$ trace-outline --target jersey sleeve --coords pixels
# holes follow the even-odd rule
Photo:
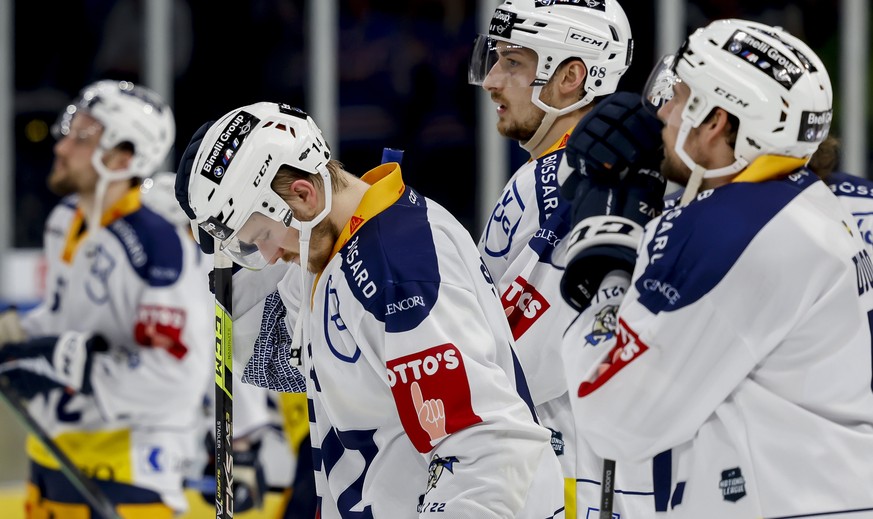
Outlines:
[[[508,341],[503,343],[491,327],[496,315],[486,313],[475,293],[468,289],[443,283],[411,281],[387,287],[376,302],[388,333],[372,333],[364,339],[384,352],[385,370],[400,420],[408,437],[429,465],[428,473],[419,475],[426,490],[419,510],[423,515],[435,508],[453,517],[515,517],[521,508],[547,443],[546,431],[533,423],[531,410],[518,394],[513,382],[501,366],[510,354]]]

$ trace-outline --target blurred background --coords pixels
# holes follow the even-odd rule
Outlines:
[[[379,163],[383,147],[402,148],[404,177],[411,186],[450,209],[476,238],[504,181],[527,157],[517,145],[496,135],[494,108],[480,90],[466,83],[467,60],[475,34],[484,31],[497,0],[64,0],[45,2],[2,0],[0,8],[0,305],[31,306],[42,297],[42,231],[46,216],[58,200],[45,187],[54,141],[48,131],[58,114],[83,85],[102,78],[127,79],[152,87],[171,101],[177,120],[177,141],[167,169],[173,170],[191,135],[201,124],[239,106],[265,100],[286,102],[308,111],[326,132],[337,156],[350,171],[360,175]],[[864,177],[870,169],[870,12],[867,0],[623,0],[635,38],[634,59],[619,88],[640,91],[658,55],[674,51],[688,32],[717,18],[739,17],[781,26],[805,40],[824,60],[834,85],[835,107],[832,131],[844,140],[843,169]],[[20,485],[25,476],[22,431],[0,405],[0,485]]]

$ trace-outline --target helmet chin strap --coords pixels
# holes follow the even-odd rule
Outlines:
[[[308,321],[311,311],[311,304],[314,276],[309,273],[308,267],[310,251],[310,240],[313,229],[327,217],[332,207],[332,185],[329,173],[325,170],[319,172],[324,182],[325,205],[322,211],[311,220],[307,221],[300,221],[295,218],[292,219],[291,225],[299,230],[300,236],[299,242],[300,250],[300,271],[301,295],[300,308],[294,328],[294,332],[291,342],[295,342],[298,348],[305,346],[309,341],[308,334],[309,328],[303,326],[304,321]],[[302,349],[300,358],[302,359]]]
[[[731,164],[724,167],[708,170],[694,161],[687,152],[684,147],[688,135],[693,127],[693,122],[684,118],[678,133],[676,142],[674,146],[674,150],[683,162],[691,171],[691,173],[680,201],[679,207],[684,207],[694,199],[697,195],[704,178],[716,178],[735,174],[743,170],[748,165],[748,161],[739,157]]]
[[[558,109],[548,105],[539,98],[544,85],[534,86],[531,97],[531,100],[534,105],[543,110],[545,114],[539,126],[534,134],[529,140],[520,143],[520,146],[532,155],[535,149],[540,145],[547,134],[554,124],[558,117],[574,111],[583,107],[590,103],[594,95],[590,92],[586,92],[582,99],[562,109]]]
[[[130,179],[136,177],[146,176],[133,171],[129,168],[122,170],[111,170],[103,163],[103,159],[105,152],[102,148],[98,148],[91,156],[91,163],[98,175],[98,177],[89,224],[90,229],[96,229],[102,226],[102,216],[104,209],[104,200],[108,186],[111,182]]]

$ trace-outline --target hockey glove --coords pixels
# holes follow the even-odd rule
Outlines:
[[[193,221],[196,217],[188,201],[188,195],[190,179],[198,150],[207,132],[215,121],[209,121],[201,126],[193,135],[183,154],[177,170],[175,181],[175,193],[176,199],[188,217]],[[197,229],[196,240],[204,254],[212,254],[214,251],[214,239],[207,233],[198,227]]]
[[[582,119],[571,135],[558,173],[562,194],[571,200],[573,229],[567,238],[567,265],[561,281],[562,297],[579,312],[587,308],[605,276],[614,269],[632,273],[636,258],[636,249],[642,236],[642,228],[652,218],[661,213],[666,182],[657,170],[661,149],[660,122],[643,108],[638,95],[620,92],[604,99]]]
[[[17,310],[12,309],[0,312],[0,347],[6,344],[11,343],[23,342],[27,339],[27,335],[21,325],[19,316]]]
[[[583,117],[572,133],[566,145],[565,157],[571,168],[558,173],[562,196],[568,199],[573,199],[582,176],[587,175],[598,177],[618,177],[627,170],[644,169],[658,170],[662,155],[661,122],[643,104],[640,95],[627,92],[617,92],[599,101],[591,111]]]
[[[94,353],[108,351],[108,344],[102,336],[85,334],[74,332],[67,332],[58,337],[43,337],[19,343],[10,343],[0,349],[0,376],[6,377],[19,395],[25,398],[31,398],[36,395],[60,387],[72,392],[91,393],[92,389],[90,377]]]

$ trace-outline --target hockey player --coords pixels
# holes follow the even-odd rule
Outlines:
[[[199,226],[220,242],[221,250],[242,266],[255,268],[281,260],[298,263],[278,285],[294,331],[291,350],[280,349],[272,365],[284,370],[299,351],[310,400],[311,434],[321,518],[379,517],[404,518],[431,516],[460,518],[501,517],[545,518],[564,517],[559,467],[551,451],[548,431],[536,424],[522,373],[513,355],[511,336],[499,300],[473,243],[461,225],[442,208],[405,185],[397,163],[387,163],[358,178],[344,171],[332,157],[319,129],[306,114],[285,104],[259,103],[232,111],[210,127],[201,142],[193,141],[184,155],[195,157],[180,201]],[[257,347],[251,362],[271,363]]]
[[[568,517],[588,517],[600,509],[602,461],[590,451],[576,432],[563,371],[562,338],[567,327],[580,315],[578,309],[566,304],[558,289],[564,268],[565,238],[570,229],[570,204],[560,196],[557,171],[564,154],[567,139],[578,122],[590,112],[596,100],[615,91],[620,78],[631,64],[633,41],[626,15],[617,0],[590,2],[508,0],[495,10],[487,34],[478,37],[471,58],[469,82],[486,90],[497,107],[497,130],[504,136],[517,141],[531,156],[512,176],[499,197],[479,241],[479,249],[502,299],[541,424],[551,429],[553,449],[562,466]],[[637,519],[652,507],[651,469],[644,464],[640,467],[617,468],[615,512],[624,518]],[[625,291],[620,282],[613,289],[603,291],[603,308],[616,307]],[[596,337],[590,347],[605,347],[612,330],[592,331]]]
[[[19,369],[5,372],[20,395],[32,397],[28,409],[67,456],[115,503],[118,513],[125,518],[168,518],[188,508],[182,486],[185,467],[198,442],[195,426],[210,371],[212,324],[208,315],[187,312],[186,298],[206,289],[196,263],[201,260],[196,244],[169,222],[141,204],[137,178],[150,174],[161,164],[175,139],[173,112],[152,90],[126,82],[105,80],[89,85],[62,113],[56,126],[55,160],[47,183],[54,192],[65,197],[47,219],[44,245],[47,262],[47,300],[27,315],[8,313],[3,315],[0,360]],[[89,518],[93,512],[74,486],[67,481],[48,451],[30,437],[27,446],[31,469],[26,508],[28,518],[61,517]]]
[[[644,231],[630,288],[618,311],[618,343],[612,351],[598,351],[596,364],[579,374],[573,391],[581,414],[598,418],[576,422],[598,454],[618,460],[642,460],[663,452],[655,471],[655,505],[665,516],[697,518],[816,517],[873,517],[873,464],[873,413],[869,313],[873,306],[873,265],[850,215],[805,164],[827,134],[831,118],[832,88],[823,63],[805,43],[779,28],[741,20],[719,20],[691,34],[675,56],[665,57],[653,72],[645,93],[665,124],[663,174],[686,188],[680,204],[651,222]],[[577,225],[579,240],[570,247],[572,257],[586,257],[595,246],[632,247],[625,234],[605,231],[593,238],[580,230],[592,224],[583,220]]]

